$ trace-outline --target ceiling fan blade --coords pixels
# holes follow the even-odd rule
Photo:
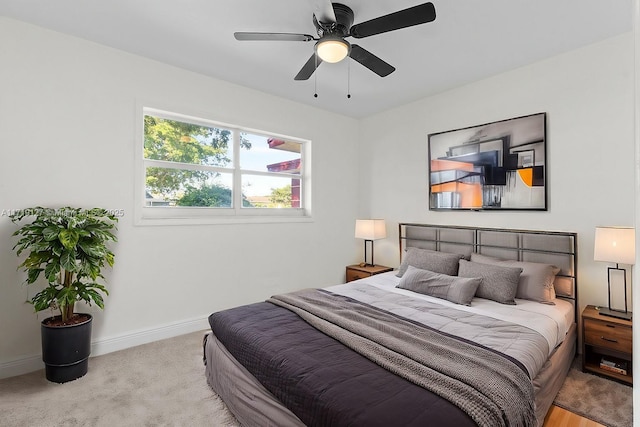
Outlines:
[[[399,11],[351,26],[350,35],[356,38],[362,38],[404,28],[434,21],[436,17],[436,13],[434,5],[429,2]]]
[[[358,45],[351,45],[350,57],[375,73],[381,77],[385,77],[395,71],[395,67],[394,67]]]
[[[275,33],[253,32],[235,32],[234,36],[237,40],[244,41],[260,41],[264,40],[273,41],[308,41],[315,40],[313,36],[306,34],[284,33]]]
[[[323,61],[314,53],[307,61],[299,72],[295,77],[294,80],[305,80],[309,79],[316,69]]]
[[[315,0],[314,9],[314,14],[317,21],[323,24],[328,24],[336,22],[336,18],[335,14],[331,0]]]

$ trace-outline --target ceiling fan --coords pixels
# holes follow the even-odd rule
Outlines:
[[[305,42],[316,41],[314,52],[295,77],[295,80],[307,80],[322,62],[336,63],[348,56],[380,76],[384,77],[395,71],[394,67],[357,44],[351,44],[344,39],[347,37],[362,38],[434,21],[436,17],[435,6],[429,2],[392,13],[354,25],[354,13],[348,6],[338,3],[332,3],[328,0],[316,0],[316,4],[313,21],[318,37],[308,34],[253,32],[234,32],[235,39],[242,41],[300,41]]]

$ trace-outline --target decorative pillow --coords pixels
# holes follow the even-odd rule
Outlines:
[[[519,283],[516,298],[531,300],[551,305],[555,305],[554,300],[556,296],[554,286],[554,280],[560,269],[553,265],[541,263],[510,260],[505,260],[475,253],[471,255],[471,261],[480,263],[503,266],[516,267],[522,268],[522,272]]]
[[[458,275],[461,277],[468,277],[483,278],[476,292],[477,297],[488,299],[504,304],[515,305],[514,299],[518,288],[518,284],[522,268],[506,267],[472,262],[460,259]]]
[[[396,287],[413,291],[422,294],[444,299],[458,304],[469,305],[475,294],[478,287],[483,280],[479,278],[465,278],[452,276],[416,268],[412,266],[408,266],[407,270]]]
[[[441,252],[411,247],[406,250],[400,266],[396,275],[398,277],[402,277],[408,266],[413,266],[417,268],[447,275],[453,276],[457,275],[458,267],[458,262],[465,255]]]

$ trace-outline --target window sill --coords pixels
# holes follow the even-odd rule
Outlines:
[[[204,212],[200,215],[180,215],[180,212],[174,212],[155,209],[148,214],[144,210],[136,213],[134,220],[134,225],[139,226],[178,226],[201,225],[236,224],[257,224],[280,223],[298,223],[313,222],[313,217],[309,215],[305,215],[302,209],[294,211],[288,214],[284,215],[276,211],[263,212],[259,215],[248,212],[236,215],[231,214],[223,215],[217,212],[209,215],[204,214]]]

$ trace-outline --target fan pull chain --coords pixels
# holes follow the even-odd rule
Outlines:
[[[314,98],[316,98],[318,97],[317,90],[317,75],[318,69],[317,71],[318,65],[318,56],[316,53],[314,56],[315,65],[314,80]]]
[[[347,62],[348,72],[347,90],[347,98],[349,99],[351,98],[350,89],[350,65],[351,61],[349,61]]]

